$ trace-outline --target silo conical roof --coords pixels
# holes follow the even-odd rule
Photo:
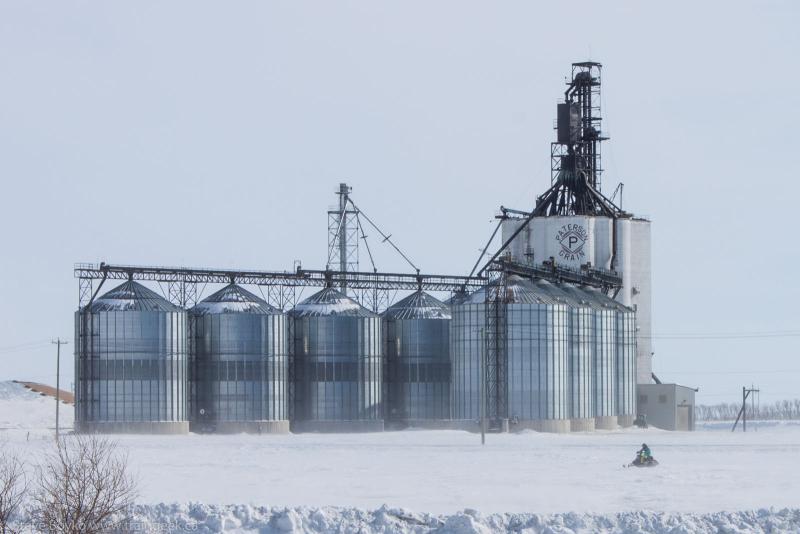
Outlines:
[[[434,297],[420,290],[413,293],[386,309],[383,316],[388,319],[451,319],[452,317],[448,306]]]
[[[232,313],[241,313],[261,315],[269,315],[280,314],[281,312],[259,297],[236,284],[231,283],[200,302],[191,309],[192,314],[198,315]]]
[[[592,294],[588,293],[583,287],[572,284],[562,283],[557,285],[559,289],[570,298],[574,306],[595,308],[602,307],[602,305],[598,299]]]
[[[617,311],[630,313],[634,310],[628,307],[605,294],[595,288],[589,287],[583,287],[582,290],[596,300],[597,303],[605,308]]]
[[[559,286],[545,279],[534,279],[532,280],[525,280],[524,282],[531,285],[535,291],[543,293],[555,301],[562,304],[573,306],[579,305],[577,300]]]
[[[452,306],[461,304],[467,302],[471,294],[466,291],[456,291],[450,298],[445,301],[446,306]]]
[[[359,303],[333,288],[326,288],[301,302],[294,307],[289,313],[294,317],[335,316],[377,317],[378,315],[361,306]]]
[[[181,311],[179,307],[171,303],[150,289],[134,281],[129,280],[94,300],[91,304],[89,309],[91,313],[106,311],[164,311],[168,312]]]
[[[512,303],[545,304],[553,305],[566,304],[563,298],[559,299],[553,290],[538,287],[530,281],[515,275],[507,277],[506,285],[505,302]],[[486,299],[487,288],[498,285],[502,282],[496,281],[472,293],[466,303],[477,304],[484,303]]]

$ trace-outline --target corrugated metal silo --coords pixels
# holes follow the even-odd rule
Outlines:
[[[417,291],[388,308],[383,315],[383,334],[386,378],[384,392],[387,421],[416,426],[430,425],[436,421],[442,422],[450,418],[450,374],[449,331],[451,316],[449,307],[423,291]]]
[[[98,298],[75,315],[76,337],[75,380],[76,384],[75,429],[81,432],[161,433],[187,433],[189,428],[187,417],[187,381],[186,312],[170,303],[151,290],[133,281],[128,281]]]
[[[637,353],[636,348],[637,339],[636,326],[636,314],[632,309],[627,307],[596,290],[588,290],[600,302],[608,309],[613,309],[615,314],[615,371],[616,410],[619,426],[631,426],[636,416]]]
[[[199,431],[272,433],[285,433],[289,431],[287,408],[287,360],[285,315],[262,299],[235,284],[230,284],[202,301],[190,310],[193,340],[192,349],[192,429]]]
[[[594,365],[593,354],[594,332],[594,314],[590,303],[592,297],[576,286],[569,284],[561,284],[557,287],[562,290],[569,300],[569,368],[571,431],[591,431],[595,429],[594,408]]]
[[[480,393],[482,374],[481,366],[484,358],[485,346],[483,335],[486,325],[485,289],[480,289],[465,299],[462,294],[458,300],[451,299],[450,349],[451,371],[451,418],[469,428],[478,428],[476,424],[480,416]]]
[[[295,384],[295,407],[292,428],[297,431],[371,431],[383,429],[382,355],[381,318],[333,288],[326,288],[302,302],[289,312]]]
[[[636,417],[637,387],[637,370],[638,366],[637,351],[636,313],[629,309],[617,311],[617,371],[618,393],[618,421],[621,426],[626,427],[632,426]]]
[[[582,287],[581,289],[586,293],[593,311],[593,327],[594,340],[592,345],[594,372],[594,391],[595,425],[596,429],[615,429],[617,424],[617,338],[616,306],[608,298],[592,288]]]
[[[511,419],[517,429],[530,428],[543,431],[565,432],[570,430],[568,392],[568,305],[558,297],[558,290],[552,286],[539,286],[512,275],[506,283],[502,319],[504,360],[498,364],[505,367],[505,381],[497,389],[504,398],[507,412],[499,416]],[[489,330],[487,318],[486,288],[474,292],[468,301],[452,307],[451,340],[453,419],[474,420],[480,416],[480,383],[486,343],[482,336]]]
[[[569,406],[569,305],[557,286],[543,280],[524,280],[519,283],[528,291],[514,291],[514,301],[507,306],[507,331],[509,416],[519,427],[551,432],[569,432],[571,428]]]

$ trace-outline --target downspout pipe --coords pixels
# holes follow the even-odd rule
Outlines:
[[[612,217],[612,252],[610,264],[610,268],[612,271],[616,271],[617,257],[617,244],[618,236],[617,223],[619,219],[615,213]]]

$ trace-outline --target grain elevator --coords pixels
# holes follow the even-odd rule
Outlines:
[[[551,144],[551,187],[537,198],[533,211],[528,213],[515,210],[503,210],[502,234],[506,249],[513,261],[529,265],[553,264],[578,270],[590,267],[619,272],[623,283],[614,296],[617,301],[636,311],[636,362],[638,383],[650,383],[652,371],[651,328],[651,274],[650,221],[623,210],[602,192],[601,144],[609,138],[603,133],[600,101],[602,64],[595,62],[573,63],[563,102],[557,105],[556,141]]]

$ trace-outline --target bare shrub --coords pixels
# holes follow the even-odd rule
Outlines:
[[[59,440],[56,449],[45,458],[37,470],[35,490],[32,499],[31,515],[39,530],[63,534],[96,534],[112,528],[111,519],[129,510],[137,495],[137,483],[127,470],[127,455],[120,453],[115,442],[95,436],[78,436]]]
[[[0,449],[0,533],[5,534],[11,534],[17,532],[11,527],[11,522],[22,504],[28,488],[28,484],[23,462],[15,455]]]
[[[794,399],[762,404],[760,403],[754,406],[748,401],[747,406],[747,419],[774,420],[800,420],[800,399]],[[722,403],[714,405],[696,405],[696,418],[700,421],[731,421],[735,420],[741,408],[741,402],[735,403]]]

